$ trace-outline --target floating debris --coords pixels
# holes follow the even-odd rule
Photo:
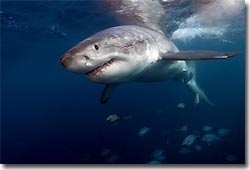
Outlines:
[[[203,126],[202,130],[205,132],[208,132],[213,130],[213,127],[209,126]]]
[[[104,157],[108,155],[110,152],[111,154],[111,150],[109,149],[104,149],[100,152],[100,156]]]
[[[139,135],[139,136],[143,136],[147,134],[151,129],[152,128],[144,127],[141,129],[140,128]]]
[[[201,146],[197,144],[197,145],[194,146],[194,149],[197,151],[201,151],[202,149],[202,147]]]
[[[188,154],[192,151],[190,149],[183,147],[181,147],[178,152],[181,154],[186,155],[184,154]]]
[[[147,164],[161,164],[161,162],[153,160],[154,161],[151,161]]]
[[[184,109],[185,108],[185,104],[184,103],[180,103],[176,106],[179,108]]]
[[[230,155],[227,155],[225,159],[230,162],[234,162],[238,160],[238,158],[234,155],[228,154]]]
[[[162,161],[166,159],[167,158],[163,155],[164,151],[165,150],[156,149],[158,150],[156,150],[151,154],[151,158],[154,160],[158,161]]]
[[[206,144],[211,144],[216,142],[221,141],[221,138],[214,134],[208,134],[204,135],[201,141],[208,143]]]
[[[229,129],[225,129],[221,128],[223,129],[218,129],[217,134],[217,135],[221,137],[225,137],[229,135],[231,131]]]
[[[181,128],[176,131],[179,131],[185,133],[187,132],[189,125],[185,125],[181,127]]]
[[[110,115],[105,119],[110,122],[114,122],[120,119],[120,117],[116,114],[112,114]]]
[[[189,135],[183,140],[182,145],[185,146],[189,146],[193,144],[197,137],[197,136],[192,134],[190,135]]]

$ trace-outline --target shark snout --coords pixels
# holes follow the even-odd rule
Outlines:
[[[63,57],[60,58],[60,62],[64,67],[65,58]]]
[[[62,56],[60,58],[60,62],[63,66],[67,68],[68,67],[73,65],[77,65],[81,64],[82,66],[86,65],[89,59],[89,57],[85,55],[79,54],[78,53],[73,55],[69,52],[66,53]]]
[[[91,60],[88,56],[80,53],[77,53],[73,55],[70,53],[66,53],[62,56],[61,56],[59,60],[63,67],[68,70],[72,72],[85,74],[86,73],[95,68],[96,67],[92,65]]]
[[[69,65],[69,61],[73,59],[72,58],[73,54],[72,56],[69,52],[67,52],[61,56],[59,60],[61,64],[65,67],[68,65]]]

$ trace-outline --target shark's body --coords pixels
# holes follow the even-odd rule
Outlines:
[[[236,55],[238,52],[231,52],[197,51],[189,51],[179,52],[178,48],[161,32],[138,26],[132,25],[125,25],[123,26],[113,27],[97,33],[81,42],[63,55],[61,62],[65,68],[73,72],[84,74],[86,74],[91,81],[98,83],[102,83],[106,85],[101,98],[101,103],[106,103],[110,97],[113,91],[119,84],[129,82],[152,82],[163,81],[169,79],[174,79],[182,82],[190,88],[195,95],[195,103],[198,103],[200,99],[210,104],[212,104],[201,89],[197,85],[195,77],[194,67],[187,64],[185,60],[193,60],[210,59],[227,58]]]

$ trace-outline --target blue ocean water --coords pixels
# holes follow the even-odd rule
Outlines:
[[[199,84],[216,106],[213,107],[202,103],[193,108],[193,94],[182,84],[173,80],[157,83],[135,83],[125,84],[118,88],[108,103],[103,105],[98,102],[104,86],[90,82],[84,75],[73,74],[62,67],[59,61],[60,56],[76,44],[94,33],[120,24],[112,16],[108,15],[106,10],[98,7],[98,1],[93,2],[89,1],[1,1],[1,8],[1,133],[1,145],[2,163],[75,163],[79,164],[94,163],[144,164],[154,160],[153,152],[160,149],[165,158],[159,162],[169,164],[187,164],[206,163],[221,164],[234,163],[241,164],[245,162],[245,34],[244,27],[241,32],[228,34],[233,42],[218,41],[218,39],[210,39],[196,38],[188,42],[174,41],[181,50],[200,49],[224,51],[240,50],[240,56],[227,60],[205,61],[199,61],[197,65],[197,78]],[[210,144],[205,143],[201,138],[206,134],[216,134],[218,129],[230,129],[229,134],[225,134],[220,140]],[[129,114],[131,118],[119,120],[115,123],[110,123],[105,119],[112,114]],[[189,134],[194,134],[198,137],[191,146],[182,146],[183,141]],[[147,127],[151,129],[143,136],[138,135],[142,127]],[[202,131],[203,126],[210,126],[214,128],[209,132]],[[186,132],[179,131],[185,124],[188,128]],[[184,109],[176,107],[180,103],[185,103]],[[181,153],[180,148],[185,148],[188,153]]]

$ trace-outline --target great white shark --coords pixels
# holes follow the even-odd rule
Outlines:
[[[179,51],[175,44],[168,39],[163,32],[135,25],[124,25],[106,29],[95,34],[84,40],[66,52],[60,59],[61,64],[69,71],[86,75],[90,80],[96,83],[100,83],[106,85],[101,96],[101,103],[105,103],[110,99],[111,95],[116,88],[123,83],[134,82],[157,82],[171,79],[179,81],[186,85],[195,95],[195,103],[197,104],[201,100],[212,105],[212,103],[205,94],[201,88],[197,85],[194,66],[191,63],[195,60],[222,59],[226,59],[230,57],[235,56],[240,53],[237,51],[224,52],[214,51]]]

